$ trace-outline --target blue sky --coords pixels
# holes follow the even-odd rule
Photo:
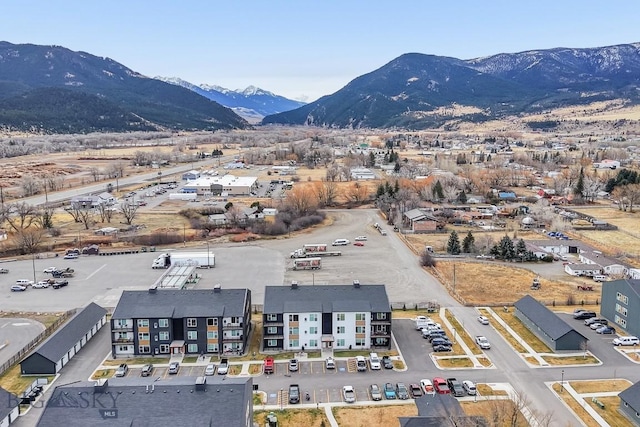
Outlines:
[[[559,47],[596,47],[627,43],[640,42],[640,0],[538,0],[534,1],[472,0],[396,0],[392,1],[364,0],[321,1],[243,0],[215,1],[122,0],[100,1],[4,0],[0,12],[0,40],[16,43],[56,45],[113,59],[136,71],[148,76],[179,77],[195,84],[207,83],[237,90],[253,85],[289,98],[311,101],[338,90],[355,78],[378,68],[404,53],[415,52],[467,59],[500,53]]]

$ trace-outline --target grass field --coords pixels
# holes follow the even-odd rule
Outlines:
[[[405,416],[416,416],[418,412],[415,404],[409,404],[405,405],[374,406],[366,407],[339,407],[333,408],[334,415],[340,427],[359,427],[382,426],[393,426],[398,425],[398,417]],[[299,424],[296,426],[307,426],[304,424]]]
[[[507,312],[495,311],[495,313],[505,321],[527,344],[533,348],[533,350],[539,353],[552,353],[551,349],[538,338],[516,317],[512,311]]]
[[[260,411],[254,411],[253,420],[260,426],[266,425],[266,417],[272,412],[277,418],[279,427],[299,427],[297,426],[313,427],[330,426],[323,409],[315,409],[305,410],[299,409],[293,410]]]
[[[466,415],[473,416],[483,416],[489,423],[489,425],[499,427],[529,427],[529,423],[520,411],[516,411],[517,416],[513,419],[511,418],[514,411],[514,403],[510,400],[482,400],[481,398],[473,402],[461,402],[461,405]]]

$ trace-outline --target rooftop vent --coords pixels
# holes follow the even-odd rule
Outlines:
[[[148,292],[154,294],[152,293],[156,293],[157,289],[157,286],[155,285],[153,285],[149,287]]]
[[[217,293],[221,292],[221,284],[216,284],[213,289],[215,293]]]
[[[293,289],[297,289],[298,287],[298,282],[294,280],[294,281],[291,282],[291,288]]]
[[[195,390],[198,391],[205,391],[206,389],[206,377],[203,377],[201,376],[196,378],[195,386]]]
[[[359,288],[360,287],[360,283],[359,280],[353,280],[353,285],[355,288]]]
[[[108,384],[108,379],[99,379],[94,385],[94,393],[103,393],[106,391]]]

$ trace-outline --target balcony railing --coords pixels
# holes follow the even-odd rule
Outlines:
[[[134,338],[132,337],[128,338],[124,338],[120,337],[113,340],[114,343],[132,343],[134,342]]]
[[[134,327],[133,325],[124,325],[114,324],[113,326],[113,330],[123,331],[131,331],[135,328]]]

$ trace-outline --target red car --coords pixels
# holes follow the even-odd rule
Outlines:
[[[356,241],[355,243],[354,241],[354,246],[364,246],[364,242],[360,241]]]
[[[445,379],[439,377],[435,377],[433,380],[433,384],[435,391],[439,394],[449,394],[452,392],[449,388]]]

